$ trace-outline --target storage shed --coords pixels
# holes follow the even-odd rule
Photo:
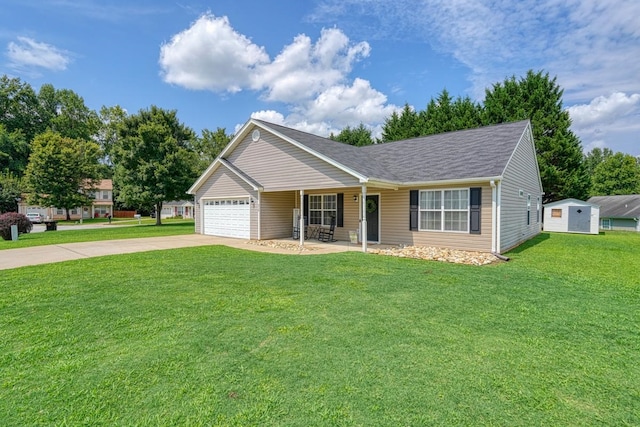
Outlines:
[[[544,205],[544,231],[593,234],[598,234],[599,230],[599,206],[594,204],[579,200],[570,198],[550,203]]]

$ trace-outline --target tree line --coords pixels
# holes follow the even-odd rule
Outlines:
[[[401,112],[393,113],[383,124],[381,138],[374,139],[370,130],[362,124],[356,127],[348,127],[329,138],[353,145],[359,146],[386,142],[527,119],[531,120],[543,188],[545,192],[544,203],[567,198],[585,199],[594,195],[640,194],[640,161],[630,154],[614,153],[609,149],[596,148],[584,155],[580,140],[570,129],[571,120],[568,113],[562,106],[563,91],[549,73],[530,71],[523,77],[518,79],[514,76],[494,85],[485,91],[485,100],[481,103],[475,103],[468,97],[459,97],[453,100],[445,88],[436,98],[431,99],[424,110],[416,111],[406,104]]]
[[[69,89],[57,89],[46,83],[36,92],[28,83],[6,76],[0,77],[0,212],[16,211],[19,198],[26,194],[28,203],[62,208],[67,211],[90,203],[100,179],[114,178],[114,200],[118,208],[160,212],[163,201],[183,198],[186,190],[234,137],[219,127],[215,130],[203,129],[199,135],[179,121],[176,110],[166,110],[153,106],[131,115],[119,106],[103,107],[97,112],[88,108],[81,97]],[[380,138],[373,139],[371,130],[362,123],[355,127],[347,127],[331,139],[358,146],[380,143],[525,119],[531,120],[545,197],[544,203],[569,197],[585,199],[593,195],[629,194],[640,193],[640,163],[632,155],[597,148],[584,155],[579,138],[570,130],[570,116],[561,104],[563,91],[548,73],[530,71],[519,79],[514,76],[487,89],[483,103],[475,103],[468,97],[452,98],[446,89],[428,102],[424,110],[416,111],[407,104],[385,120]]]
[[[17,210],[18,201],[26,194],[28,204],[51,206],[65,209],[69,219],[69,212],[76,207],[90,205],[100,179],[114,178],[114,201],[119,208],[160,212],[164,200],[183,199],[186,190],[232,138],[223,127],[212,131],[204,128],[199,136],[178,120],[176,110],[166,110],[153,106],[130,115],[119,106],[103,107],[97,112],[88,108],[82,97],[68,89],[55,89],[51,84],[44,84],[37,93],[28,83],[6,76],[0,77],[0,213]],[[160,224],[160,214],[155,221]]]

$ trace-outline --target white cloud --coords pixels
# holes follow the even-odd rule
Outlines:
[[[289,112],[288,116],[273,110],[256,111],[253,117],[324,135],[340,130],[348,125],[355,126],[362,122],[376,126],[398,108],[387,103],[387,96],[372,88],[368,81],[357,78],[351,81],[349,77],[355,63],[370,55],[370,45],[366,42],[354,43],[338,28],[323,29],[318,40],[314,43],[310,37],[304,34],[297,35],[290,44],[283,47],[279,54],[271,61],[264,49],[233,29],[228,19],[207,14],[201,17],[189,28],[175,35],[170,42],[161,47],[160,62],[164,81],[191,89],[233,93],[243,90],[255,90],[265,102],[285,103]]]
[[[226,17],[216,17],[210,14],[205,14],[193,23],[191,27],[173,36],[170,42],[162,45],[160,52],[160,63],[162,70],[162,76],[165,82],[182,86],[188,89],[237,92],[249,86],[254,76],[256,67],[267,62],[269,58],[264,49],[252,43],[250,39],[234,30]]]
[[[28,70],[40,68],[55,71],[65,71],[70,61],[70,57],[68,53],[53,46],[48,44],[36,41],[28,37],[17,37],[17,42],[9,42],[7,49],[7,56],[10,61],[10,66],[15,69],[24,69]]]
[[[633,94],[629,96],[620,92],[614,92],[609,97],[601,96],[593,99],[589,104],[581,104],[572,106],[567,109],[570,114],[574,127],[580,129],[586,128],[603,123],[611,123],[632,112],[637,111],[640,104],[640,94]]]

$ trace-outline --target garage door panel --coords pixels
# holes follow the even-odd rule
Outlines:
[[[246,238],[250,238],[250,223],[249,198],[237,198],[231,199],[209,201],[205,202],[204,211],[204,234],[225,237]]]

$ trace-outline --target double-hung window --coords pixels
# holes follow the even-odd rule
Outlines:
[[[323,195],[309,195],[309,224],[318,225],[324,225],[329,226],[331,223],[331,219],[337,217],[337,194],[325,194]]]
[[[428,190],[420,191],[419,209],[420,215],[420,230],[435,231],[450,231],[467,232],[469,229],[469,189],[457,189],[455,190]]]

